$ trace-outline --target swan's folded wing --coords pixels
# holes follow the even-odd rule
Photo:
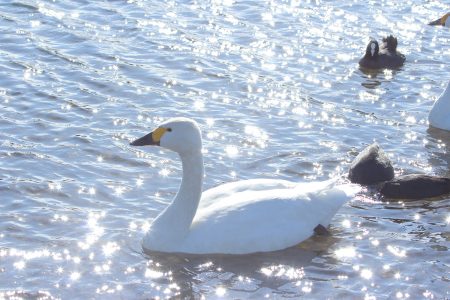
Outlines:
[[[272,179],[252,179],[250,180],[245,180],[223,184],[213,188],[207,190],[203,192],[199,205],[199,209],[203,209],[211,205],[216,203],[220,200],[228,197],[234,194],[249,191],[257,191],[279,189],[292,188],[297,186],[297,183],[292,182],[284,180]]]
[[[351,199],[352,193],[339,187],[330,187],[328,183],[303,185],[308,192],[303,192],[298,188],[238,192],[222,199],[217,199],[216,203],[198,210],[190,229],[190,233],[182,247],[183,251],[197,253],[218,253],[239,254],[264,251],[274,251],[296,245],[312,235],[315,227],[319,224],[326,226],[342,204]]]
[[[295,245],[313,234],[314,215],[309,208],[309,199],[305,198],[299,201],[291,197],[286,197],[286,190],[274,190],[270,191],[244,192],[235,194],[218,202],[198,211],[191,226],[189,235],[186,239],[182,251],[198,253],[216,253],[239,254],[266,251],[274,251]]]

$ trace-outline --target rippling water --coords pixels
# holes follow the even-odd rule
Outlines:
[[[206,189],[232,180],[262,177],[302,181],[321,180],[347,172],[349,164],[361,149],[376,140],[390,156],[398,174],[415,172],[450,176],[450,133],[427,128],[428,111],[449,80],[450,30],[424,25],[449,10],[449,6],[438,1],[324,1],[116,1],[63,1],[5,0],[0,7],[0,298],[59,298],[142,299],[181,296],[188,298],[264,298],[441,299],[449,297],[450,198],[409,203],[384,203],[369,191],[343,207],[332,221],[332,237],[315,237],[293,248],[273,253],[235,257],[219,256],[199,257],[164,255],[144,256],[139,243],[150,221],[170,202],[180,182],[181,164],[175,154],[154,148],[140,149],[128,147],[129,140],[148,132],[161,120],[177,115],[196,118],[204,133]],[[399,38],[399,49],[408,59],[401,70],[366,74],[360,71],[357,64],[370,37],[380,39],[391,32]]]

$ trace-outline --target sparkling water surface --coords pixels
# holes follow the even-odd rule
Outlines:
[[[426,120],[431,106],[450,80],[450,29],[425,25],[450,10],[445,1],[238,1],[228,0],[206,1],[62,1],[6,0],[0,6],[0,298],[51,299],[151,299],[155,298],[258,299],[302,298],[307,299],[444,299],[450,297],[450,198],[409,202],[381,202],[377,194],[367,190],[342,208],[331,222],[331,237],[314,237],[292,248],[277,252],[230,257],[221,255],[205,256],[143,254],[140,242],[151,221],[173,198],[180,182],[181,164],[175,153],[156,148],[134,148],[128,142],[147,133],[161,121],[176,116],[194,117],[203,129],[206,174],[205,189],[234,180],[264,177],[307,182],[346,174],[351,161],[366,146],[375,141],[389,154],[397,174],[420,173],[450,176],[450,132],[429,128]],[[363,73],[357,63],[371,37],[379,40],[390,33],[398,37],[398,49],[407,56],[405,66],[395,71]]]

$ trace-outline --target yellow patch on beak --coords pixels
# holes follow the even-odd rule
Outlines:
[[[164,134],[167,130],[167,128],[160,127],[156,129],[152,132],[152,138],[154,142],[160,142],[161,139]]]
[[[441,19],[441,25],[445,26],[448,18],[449,18],[450,14],[450,13],[448,13],[444,15]]]

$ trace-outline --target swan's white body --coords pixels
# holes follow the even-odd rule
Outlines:
[[[429,114],[428,120],[431,126],[445,130],[450,130],[450,81],[445,90],[436,101],[433,106]]]
[[[224,184],[206,191],[202,193],[203,163],[200,132],[195,122],[189,119],[179,118],[169,120],[152,133],[131,143],[135,145],[157,144],[178,152],[182,161],[183,177],[180,188],[174,200],[152,223],[143,241],[144,251],[177,252],[199,254],[211,253],[240,254],[280,250],[297,244],[313,235],[316,225],[328,226],[332,218],[340,207],[354,195],[356,189],[354,185],[336,185],[334,180],[322,182],[306,183],[295,183],[283,180],[261,179],[246,180]]]

